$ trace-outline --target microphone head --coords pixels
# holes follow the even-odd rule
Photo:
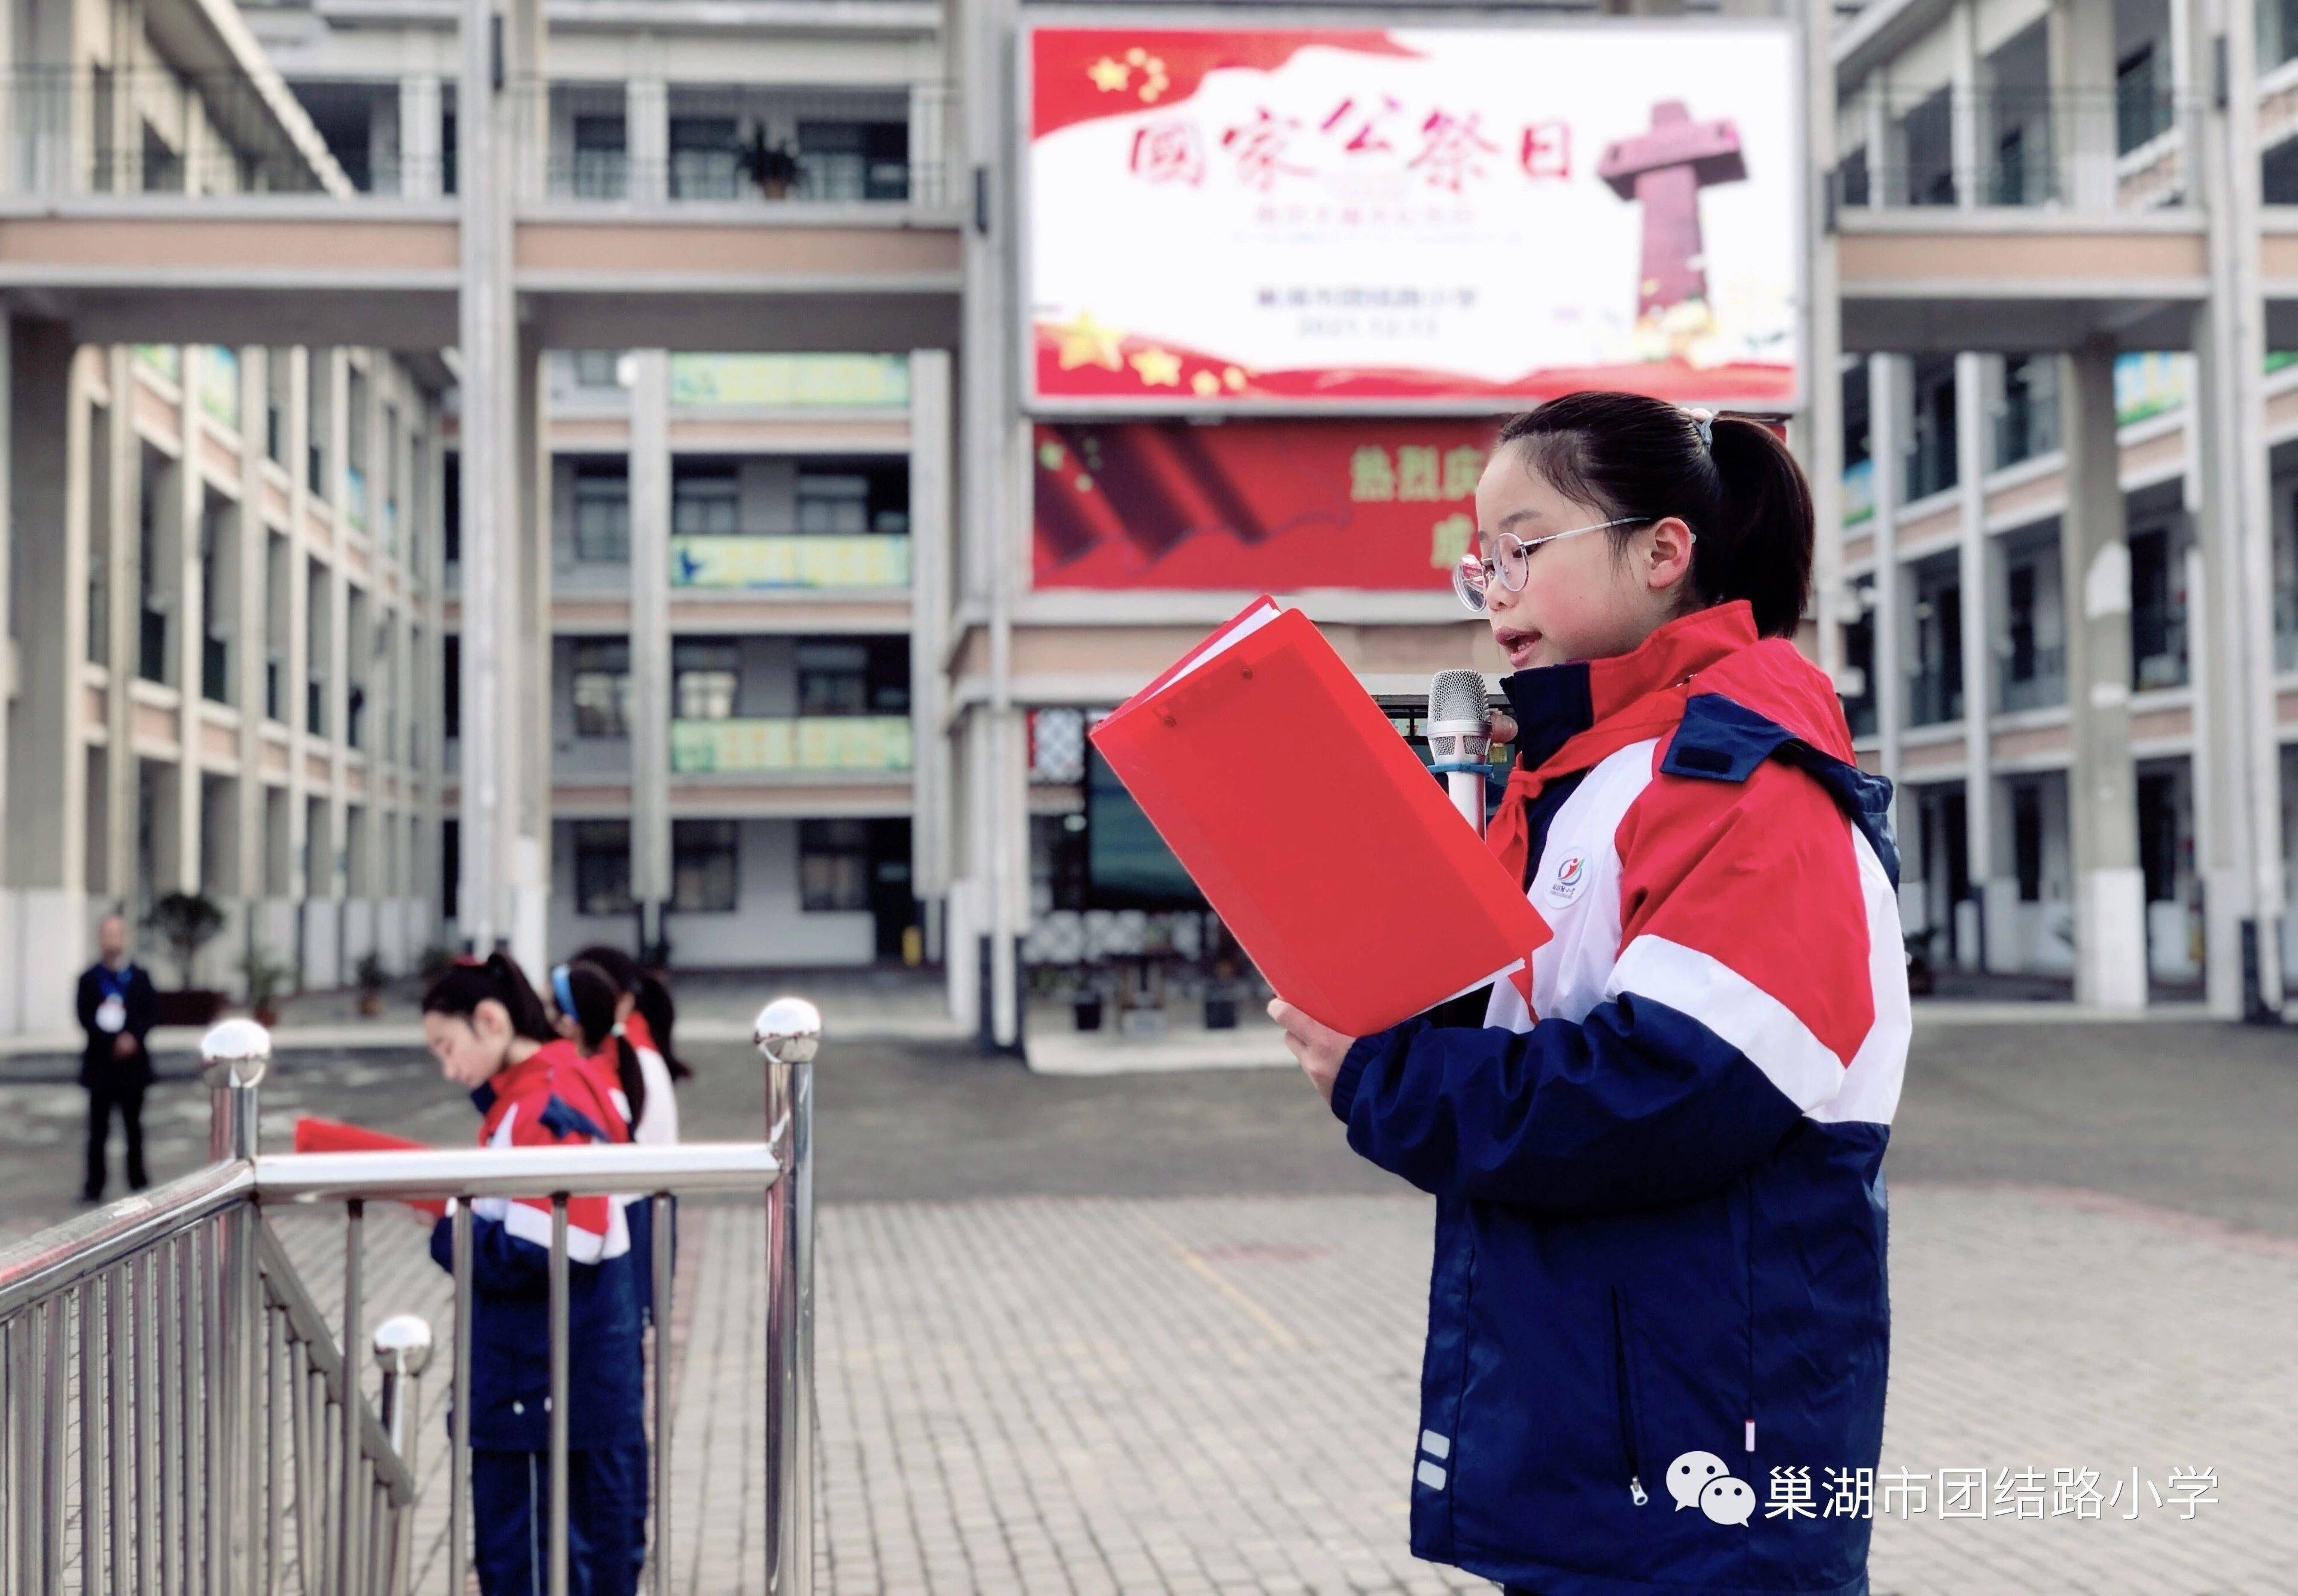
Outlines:
[[[1434,768],[1439,772],[1480,768],[1489,760],[1490,742],[1487,721],[1489,700],[1484,677],[1478,670],[1463,668],[1438,671],[1432,676],[1426,728]]]

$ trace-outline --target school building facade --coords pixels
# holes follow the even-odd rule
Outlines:
[[[829,6],[203,0],[19,1],[12,36],[0,266],[8,307],[9,715],[0,1027],[49,1027],[95,914],[177,888],[205,890],[236,917],[207,956],[223,986],[253,942],[327,986],[372,949],[401,971],[427,946],[507,939],[531,963],[594,939],[665,947],[677,966],[938,963],[956,1014],[1010,1044],[1031,968],[1190,941],[1190,916],[1097,902],[1083,868],[1097,810],[1084,731],[1248,594],[1047,581],[1052,496],[1098,471],[1093,440],[1028,414],[1014,351],[1022,324],[1012,73],[1019,0],[869,0]],[[2269,355],[2298,337],[2298,32],[2272,0],[2229,7],[2230,32],[2165,0],[1877,0],[1856,11],[1795,6],[1809,62],[1808,403],[1792,430],[1821,498],[1820,569],[1806,642],[1841,682],[1864,761],[1899,781],[1905,920],[1938,963],[2024,977],[2110,1006],[2198,993],[2223,1013],[2281,1006],[2298,709],[2298,371]],[[1449,593],[1334,585],[1304,566],[1291,591],[1378,693],[1421,692],[1434,668],[1503,663]],[[1396,500],[1452,454],[1372,418],[1342,459]]]

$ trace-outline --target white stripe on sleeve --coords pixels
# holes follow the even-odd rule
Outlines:
[[[1786,1005],[1710,955],[1649,933],[1634,939],[1622,953],[1605,988],[1607,1000],[1625,993],[1656,999],[1697,1021],[1748,1058],[1799,1111],[1807,1112],[1832,1098],[1842,1088],[1846,1067]]]

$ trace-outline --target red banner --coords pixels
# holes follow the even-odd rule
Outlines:
[[[1474,492],[1493,434],[1492,423],[1459,419],[1334,421],[1237,421],[1210,426],[1175,422],[1041,424],[1036,428],[1034,583],[1042,588],[1301,591],[1311,587],[1401,591],[1445,589],[1453,566],[1474,541]]]

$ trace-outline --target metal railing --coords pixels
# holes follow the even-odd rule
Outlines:
[[[0,155],[0,191],[43,196],[156,194],[348,194],[352,186],[284,82],[235,73],[191,73],[156,69],[18,66],[0,70],[0,128],[5,129],[4,155]]]
[[[1870,136],[1851,137],[1847,153],[1829,177],[1833,201],[1839,208],[2053,207],[2093,211],[2144,209],[2187,202],[2178,136],[2198,104],[2194,96],[2137,80],[2102,89],[2000,87],[1976,93],[1947,90],[1871,92],[1859,102]]]
[[[403,1596],[414,1588],[418,1383],[432,1358],[431,1326],[411,1314],[384,1319],[371,1343],[383,1378],[375,1404],[361,1391],[352,1349],[363,1324],[364,1209],[370,1201],[450,1199],[453,1203],[450,1512],[443,1589],[460,1596],[469,1562],[473,1199],[550,1196],[548,1590],[568,1590],[569,1196],[763,1192],[767,1204],[766,1567],[774,1596],[805,1596],[812,1583],[813,1335],[812,1068],[821,1026],[813,1005],[785,997],[762,1011],[754,1035],[766,1064],[768,1138],[763,1143],[262,1155],[257,1145],[258,1091],[270,1053],[269,1035],[249,1020],[219,1024],[202,1044],[213,1102],[208,1166],[0,1251],[0,1592],[297,1592],[299,1596]],[[658,1596],[671,1589],[669,1465],[673,1435],[666,1328],[672,1286],[671,1203],[655,1203],[649,1588]],[[293,1203],[343,1205],[342,1342],[338,1342],[265,1212]]]

